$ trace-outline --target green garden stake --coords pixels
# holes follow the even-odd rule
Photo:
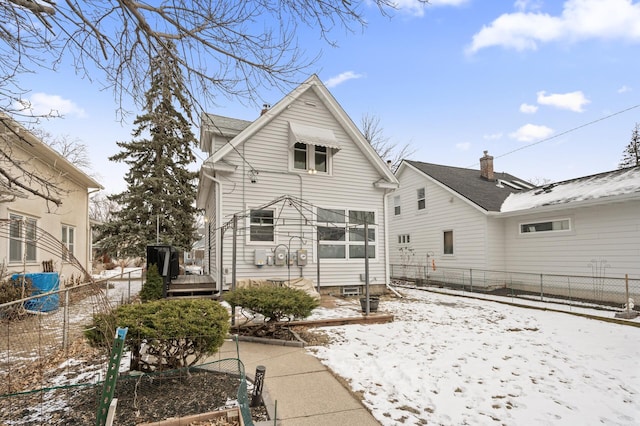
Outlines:
[[[123,328],[117,327],[116,333],[110,357],[106,376],[100,401],[98,405],[98,409],[96,421],[96,426],[105,426],[109,412],[109,408],[114,395],[116,383],[126,335],[129,328]]]

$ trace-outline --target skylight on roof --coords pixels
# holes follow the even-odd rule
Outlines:
[[[534,187],[534,186],[528,183],[517,180],[514,180],[513,182],[527,189],[533,189]]]
[[[508,181],[500,179],[498,179],[498,186],[501,185],[505,185],[513,189],[520,190],[524,189],[525,187],[524,185],[522,186],[519,185],[513,181]]]

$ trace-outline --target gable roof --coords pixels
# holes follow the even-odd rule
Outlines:
[[[242,128],[247,121],[231,119],[227,117],[213,116],[208,116],[222,118],[222,122],[216,122],[216,128],[221,130],[225,129],[230,130],[234,129],[240,131],[230,141],[210,156],[204,163],[217,163],[240,145],[248,140],[272,120],[289,107],[305,93],[310,90],[318,97],[351,139],[363,153],[365,157],[375,168],[385,181],[396,187],[398,183],[396,177],[366,140],[360,131],[317,76],[314,74],[254,121],[249,123],[246,127]]]
[[[201,124],[200,129],[201,133],[200,140],[200,147],[203,148],[204,135],[207,131],[224,137],[228,139],[232,139],[245,129],[252,123],[251,121],[222,116],[204,112],[201,117]]]
[[[513,212],[553,206],[561,207],[580,202],[594,204],[612,201],[616,199],[631,198],[640,199],[640,166],[636,166],[573,179],[545,185],[541,187],[516,194],[512,194],[506,199],[501,208],[501,212]]]
[[[510,195],[532,187],[526,180],[520,179],[510,174],[502,172],[494,172],[495,181],[490,181],[481,177],[479,170],[441,165],[408,160],[403,160],[397,172],[398,175],[404,166],[408,165],[438,182],[445,187],[486,211],[498,212],[505,199]]]

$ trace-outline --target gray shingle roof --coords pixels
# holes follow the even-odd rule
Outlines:
[[[236,136],[249,126],[253,122],[249,121],[207,113],[205,119],[202,124],[210,127],[213,133],[226,137],[232,138]]]
[[[466,168],[447,166],[416,161],[404,160],[409,164],[480,207],[488,211],[492,211],[499,212],[501,206],[504,201],[510,194],[520,192],[523,190],[514,188],[506,184],[499,184],[499,180],[507,182],[521,182],[528,183],[526,180],[518,178],[510,174],[502,172],[494,172],[495,181],[489,181],[481,177],[479,170]]]

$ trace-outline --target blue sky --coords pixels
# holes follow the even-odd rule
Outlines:
[[[494,156],[494,170],[508,172],[524,179],[558,181],[615,169],[636,123],[640,121],[640,1],[622,0],[513,1],[433,0],[426,7],[411,0],[397,0],[399,8],[391,18],[380,15],[376,6],[362,6],[368,26],[351,34],[340,29],[329,36],[339,44],[334,48],[321,41],[316,30],[305,28],[297,36],[311,57],[322,50],[322,56],[309,71],[317,73],[354,122],[359,125],[364,114],[377,115],[387,137],[401,145],[407,143],[415,150],[410,159],[453,166],[477,168],[484,149]],[[37,111],[58,109],[66,118],[40,124],[51,133],[79,139],[88,146],[96,176],[109,193],[124,191],[126,167],[106,160],[118,151],[115,141],[130,141],[133,116],[122,126],[116,119],[114,94],[100,90],[100,84],[75,77],[71,66],[55,74],[39,74],[25,77],[22,84],[32,90],[27,99]],[[260,107],[226,100],[208,112],[249,120],[257,119]],[[266,90],[257,97],[273,105],[286,93]]]

